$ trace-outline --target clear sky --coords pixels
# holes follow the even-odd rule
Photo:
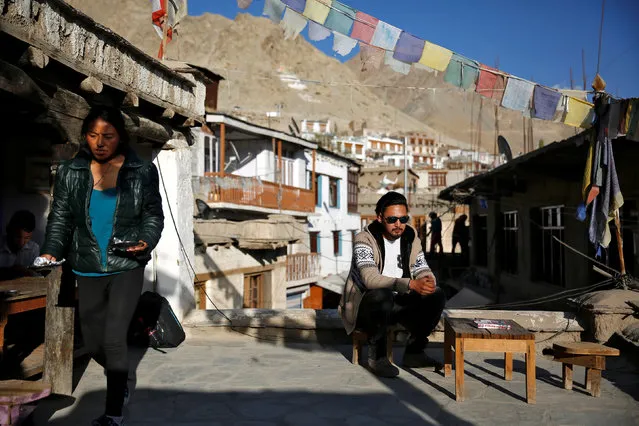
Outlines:
[[[552,87],[570,88],[570,68],[572,65],[575,88],[583,87],[581,51],[585,49],[587,83],[589,91],[597,66],[598,37],[601,15],[601,0],[345,0],[340,0],[345,4],[367,13],[420,37],[493,67],[498,59],[500,70]],[[639,0],[606,0],[600,72],[608,84],[607,92],[620,97],[639,97]],[[245,11],[238,8],[236,0],[189,0],[189,14],[196,15],[208,12],[234,18],[239,12],[261,15],[265,0],[257,0]],[[311,42],[332,57],[332,41]]]

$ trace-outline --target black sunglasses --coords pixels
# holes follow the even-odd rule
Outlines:
[[[405,224],[410,220],[409,216],[395,217],[397,216],[392,216],[388,217],[385,217],[384,220],[385,220],[387,224],[393,224],[398,221],[399,219],[400,223]]]

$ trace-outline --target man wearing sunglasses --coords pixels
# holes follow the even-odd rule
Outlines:
[[[383,377],[396,377],[400,372],[386,357],[386,331],[389,326],[400,322],[410,333],[402,363],[406,367],[416,368],[425,367],[437,367],[441,365],[424,354],[430,333],[434,330],[439,321],[446,302],[444,292],[436,286],[436,280],[425,259],[416,230],[409,225],[408,206],[405,196],[396,192],[389,192],[378,200],[376,207],[377,218],[354,238],[351,268],[340,303],[339,310],[348,335],[358,328],[369,336],[368,367],[377,375]]]

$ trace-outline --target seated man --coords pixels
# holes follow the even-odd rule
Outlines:
[[[34,214],[26,210],[20,210],[13,214],[6,227],[6,235],[0,238],[0,278],[5,280],[17,278],[23,276],[30,276],[35,274],[27,269],[39,254],[39,245],[30,239],[37,223]]]
[[[411,333],[402,359],[405,367],[436,367],[438,363],[426,356],[424,352],[430,334],[439,322],[446,301],[444,292],[436,286],[435,278],[427,264],[415,229],[407,224],[409,218],[406,197],[396,192],[389,192],[380,198],[376,206],[377,219],[356,236],[354,241],[351,270],[340,303],[339,310],[348,335],[357,328],[365,332],[369,338],[368,365],[375,374],[384,377],[396,377],[400,372],[386,357],[386,332],[389,325],[400,323]]]
[[[4,333],[4,342],[0,342],[5,348],[0,367],[0,379],[21,378],[22,374],[20,364],[34,349],[44,342],[44,332],[45,310],[41,309],[10,315]],[[16,212],[10,219],[6,229],[7,234],[0,239],[0,279],[13,279],[25,276],[39,276],[34,272],[27,269],[39,254],[39,245],[31,240],[36,223],[35,216],[30,211],[22,210]]]

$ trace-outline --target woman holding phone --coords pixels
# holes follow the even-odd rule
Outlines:
[[[91,109],[82,126],[82,143],[78,155],[58,167],[55,183],[52,206],[48,219],[45,242],[41,250],[43,257],[51,261],[67,257],[77,277],[80,321],[85,344],[96,361],[106,368],[107,392],[105,413],[91,423],[95,426],[118,426],[123,424],[122,409],[128,394],[127,382],[129,365],[128,360],[127,332],[142,290],[144,268],[160,238],[164,222],[157,169],[152,163],[141,161],[129,146],[129,140],[121,112],[114,108],[96,107]]]

